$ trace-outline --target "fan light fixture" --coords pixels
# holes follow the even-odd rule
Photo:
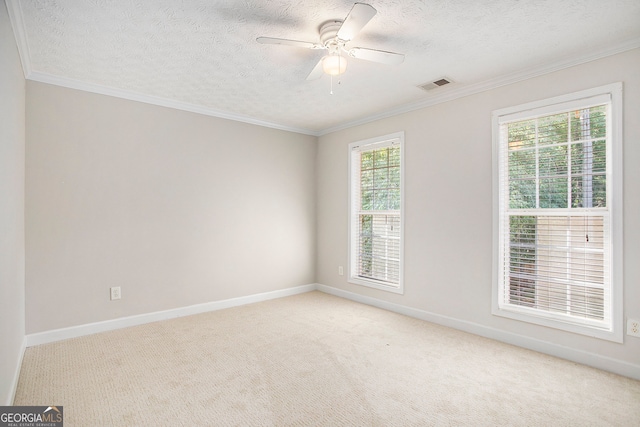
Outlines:
[[[345,58],[338,54],[332,54],[324,57],[322,64],[323,71],[327,74],[334,76],[335,75],[340,75],[346,71],[347,63],[346,58]]]
[[[330,20],[321,25],[319,29],[319,42],[313,42],[267,37],[257,37],[256,42],[263,44],[285,45],[316,50],[327,50],[328,54],[320,59],[307,77],[307,80],[314,80],[319,78],[325,73],[332,77],[337,76],[345,72],[347,67],[347,61],[346,56],[353,58],[385,64],[394,65],[401,64],[404,60],[404,54],[366,48],[350,46],[350,42],[377,13],[376,9],[368,4],[358,2],[353,5],[351,10],[344,20]]]

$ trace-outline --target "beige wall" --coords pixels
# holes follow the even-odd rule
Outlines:
[[[25,125],[25,81],[16,44],[4,2],[0,2],[0,405],[10,405],[22,352],[22,347],[25,333],[24,258],[24,187]]]
[[[317,140],[313,137],[29,81],[27,87],[26,210],[26,334],[277,290],[315,282],[315,164]],[[122,300],[109,301],[109,287],[122,286]]]
[[[516,334],[629,363],[640,364],[640,339],[626,336],[623,345],[498,317],[491,315],[492,269],[492,156],[491,111],[498,109],[620,81],[624,82],[624,277],[625,317],[640,318],[640,225],[640,119],[640,48],[628,52],[420,110],[333,133],[320,137],[318,149],[318,245],[317,282],[328,286],[424,311],[490,330]],[[347,266],[347,158],[347,145],[351,142],[392,133],[405,130],[405,294],[398,295],[347,283],[346,276],[337,276],[337,266]]]
[[[25,330],[27,334],[282,289],[315,282],[473,324],[636,364],[640,353],[640,339],[626,337],[622,345],[491,316],[491,249],[492,237],[491,114],[493,110],[623,80],[624,84],[625,220],[625,317],[640,318],[640,247],[636,243],[640,237],[640,171],[636,166],[640,160],[640,81],[640,50],[635,50],[540,77],[317,138],[33,82],[26,83],[26,315],[24,309],[23,207],[24,197],[24,81],[12,36],[7,38],[6,10],[2,10],[1,79],[1,225],[10,229],[9,238],[0,242],[2,339],[2,360],[17,360]],[[349,284],[337,272],[337,265],[347,266],[347,145],[351,142],[405,130],[406,145],[405,208],[405,295],[397,295]],[[2,364],[2,394],[16,369]],[[109,286],[122,286],[123,300],[109,301]]]

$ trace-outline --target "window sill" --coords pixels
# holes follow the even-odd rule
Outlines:
[[[548,317],[543,314],[531,313],[525,308],[515,307],[493,307],[492,314],[498,316],[565,331],[587,336],[619,343],[623,343],[623,336],[621,328],[606,329],[595,326],[584,325],[573,323],[568,319],[556,318]]]
[[[395,285],[387,284],[383,282],[374,280],[367,279],[359,277],[350,277],[348,280],[349,283],[355,284],[368,287],[385,291],[398,294],[403,294],[403,287],[401,282],[398,286]]]

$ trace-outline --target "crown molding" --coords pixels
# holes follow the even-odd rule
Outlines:
[[[205,115],[225,119],[246,123],[269,128],[314,136],[319,136],[318,132],[303,128],[293,127],[248,116],[222,111],[207,107],[166,98],[158,97],[83,81],[53,75],[33,70],[31,63],[30,53],[24,20],[19,0],[5,0],[14,35],[22,64],[25,79],[105,95],[156,105]]]
[[[223,111],[200,105],[149,95],[88,82],[54,75],[33,70],[31,62],[31,58],[24,19],[19,0],[5,0],[6,6],[21,60],[25,79],[115,97],[166,107],[250,124],[280,130],[319,137],[319,132],[304,128],[300,128],[263,120],[249,116]]]
[[[22,65],[24,75],[26,79],[31,73],[32,67],[31,69],[30,53],[26,33],[26,29],[22,12],[19,0],[5,0],[10,22],[12,27]]]
[[[407,104],[384,112],[341,124],[318,132],[320,136],[383,119],[428,107],[497,88],[544,75],[589,62],[638,48],[640,48],[640,37],[611,47],[584,55],[578,55],[531,69],[522,70],[448,91],[441,94],[419,102]]]
[[[204,106],[135,92],[53,75],[33,70],[24,20],[19,0],[5,0],[26,79],[140,102],[246,123],[269,128],[319,137],[327,134],[432,106],[533,78],[610,56],[640,47],[640,38],[632,39],[622,43],[584,55],[578,55],[534,68],[530,68],[450,90],[421,101],[405,105],[331,127],[319,130],[289,126],[284,124],[262,120],[254,117],[218,110]]]
[[[314,136],[318,136],[318,133],[304,128],[297,128],[273,122],[266,121],[252,117],[234,113],[217,110],[205,106],[139,93],[133,91],[121,89],[44,73],[33,71],[27,77],[28,80],[55,85],[88,92],[99,94],[166,107],[234,121],[246,123],[269,128]]]

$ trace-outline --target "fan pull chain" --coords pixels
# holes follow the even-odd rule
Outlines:
[[[333,95],[333,75],[330,75],[330,95]],[[341,82],[339,79],[337,83],[339,86],[341,83]]]

